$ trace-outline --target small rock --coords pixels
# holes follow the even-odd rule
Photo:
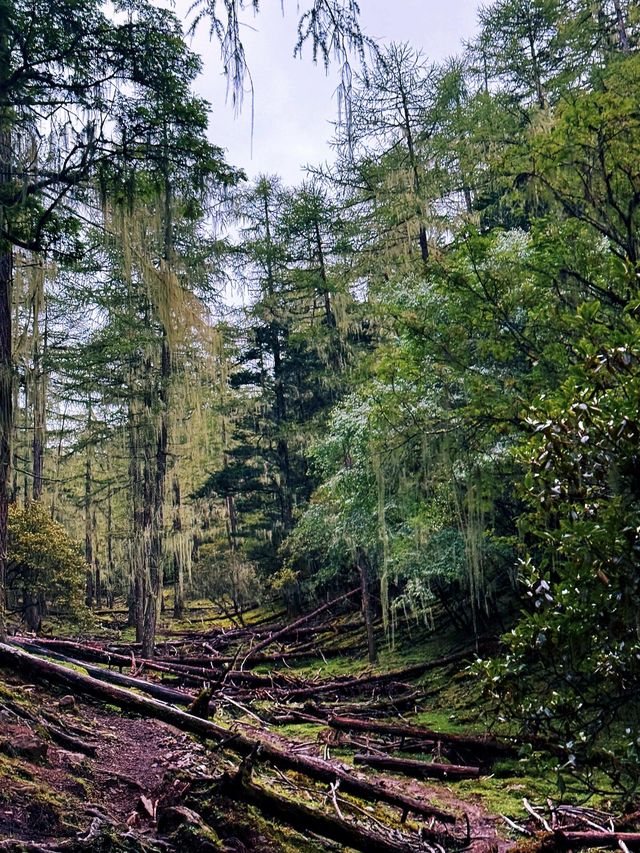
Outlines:
[[[151,820],[155,820],[156,814],[156,809],[157,801],[154,801],[144,795],[141,795],[138,805],[138,811],[146,814]]]
[[[12,734],[10,741],[8,738],[0,742],[0,752],[13,757],[20,757],[31,762],[40,762],[46,759],[48,751],[48,744],[31,733],[23,732],[16,732]]]
[[[159,834],[164,835],[169,835],[185,824],[199,827],[203,826],[203,821],[199,814],[183,806],[174,806],[161,809],[157,818],[157,829]]]

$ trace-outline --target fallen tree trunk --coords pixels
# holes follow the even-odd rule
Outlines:
[[[86,741],[72,735],[62,729],[56,723],[48,721],[34,715],[15,702],[10,701],[1,706],[5,708],[18,717],[43,728],[47,732],[54,742],[63,748],[69,751],[78,752],[92,756],[96,755],[97,748],[95,744]]]
[[[306,712],[313,714],[326,720],[332,715],[347,716],[358,714],[368,715],[374,712],[384,716],[394,716],[399,711],[405,708],[414,706],[423,696],[421,691],[412,689],[406,693],[388,698],[383,698],[365,703],[337,703],[331,706],[327,705],[318,705],[312,702],[306,703],[303,707]]]
[[[79,660],[106,664],[108,666],[117,666],[121,671],[123,667],[141,666],[148,670],[178,676],[194,676],[200,679],[207,678],[214,678],[222,673],[220,669],[195,668],[184,666],[179,663],[166,663],[162,661],[131,657],[104,649],[71,641],[54,639],[38,638],[37,642],[18,637],[13,637],[12,642],[22,647],[29,648],[39,647],[44,650],[52,649],[63,654],[67,653]]]
[[[370,766],[375,768],[391,770],[415,777],[446,779],[458,779],[477,778],[480,774],[480,768],[476,766],[452,765],[440,764],[394,757],[365,754],[355,754],[354,759],[355,764]]]
[[[364,826],[337,815],[333,816],[302,804],[253,783],[242,770],[232,776],[225,775],[220,786],[223,793],[257,806],[262,812],[292,826],[306,836],[310,832],[335,841],[347,847],[366,853],[372,849],[381,853],[407,853],[413,849],[408,837],[406,841],[394,839],[368,829]]]
[[[396,681],[400,682],[407,678],[415,678],[433,669],[467,660],[475,654],[475,650],[467,650],[436,659],[413,665],[404,669],[380,674],[371,674],[350,679],[336,680],[293,689],[287,692],[286,699],[299,699],[317,695],[319,693],[336,692],[351,692],[365,687],[380,686]]]
[[[548,836],[543,842],[540,848],[548,851],[563,850],[571,850],[577,848],[619,848],[623,843],[629,849],[640,849],[640,833],[622,832],[576,831],[555,830],[552,836]]]
[[[186,706],[190,705],[194,698],[193,695],[152,683],[142,679],[122,675],[61,654],[56,652],[50,652],[34,644],[21,643],[29,648],[37,655],[54,656],[64,662],[81,667],[98,680],[138,690],[164,702]]]
[[[345,594],[341,595],[311,612],[301,617],[297,620],[272,634],[268,637],[260,642],[247,653],[244,659],[243,664],[257,653],[270,645],[281,637],[294,632],[300,627],[304,625],[322,613],[355,595],[360,590],[356,588]]]
[[[40,647],[39,643],[22,640],[18,644],[36,653],[47,655],[71,664],[81,666],[94,677],[107,682],[138,689],[160,700],[179,705],[189,705],[193,699],[193,695],[140,679],[127,676],[97,667],[92,666],[81,660],[64,655],[58,652],[51,652]],[[289,676],[276,674],[270,675],[263,675],[235,670],[229,670],[224,677],[225,683],[244,682],[254,686],[272,689],[278,685],[286,690],[292,683],[297,683]],[[222,682],[222,674],[220,670],[207,670],[203,668],[187,668],[183,671],[178,669],[173,670],[169,665],[165,671],[169,674],[195,676],[213,681]],[[130,664],[132,660],[124,658]],[[140,659],[141,663],[147,659]]]
[[[410,738],[416,740],[421,740],[433,745],[439,743],[453,746],[482,755],[513,755],[518,752],[513,745],[499,741],[489,736],[477,736],[443,733],[422,727],[407,725],[386,723],[373,720],[365,720],[330,714],[327,718],[327,725],[340,730],[351,731],[361,731],[388,735],[401,738]]]
[[[455,823],[455,816],[429,804],[386,788],[388,781],[370,780],[355,776],[352,772],[328,761],[287,752],[258,737],[249,737],[240,731],[232,731],[189,714],[153,698],[140,696],[126,689],[110,685],[66,667],[34,656],[5,643],[0,643],[0,663],[25,673],[73,688],[79,692],[145,716],[161,720],[178,728],[216,741],[237,754],[247,756],[260,746],[260,760],[268,761],[280,769],[295,771],[321,781],[332,782],[339,780],[343,791],[373,802],[381,801],[402,809],[403,813],[412,812],[423,816],[434,817],[445,823]]]

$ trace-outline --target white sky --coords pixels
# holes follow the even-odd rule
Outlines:
[[[235,118],[230,98],[225,104],[226,81],[222,73],[218,43],[209,41],[206,22],[202,24],[191,46],[204,58],[204,72],[196,88],[212,105],[210,141],[226,149],[228,162],[245,170],[250,178],[262,173],[279,174],[287,184],[301,181],[304,166],[331,159],[331,150],[327,144],[332,134],[331,122],[337,119],[337,101],[335,94],[340,69],[332,67],[327,77],[322,66],[313,64],[309,45],[301,59],[293,59],[297,19],[297,0],[284,0],[285,15],[283,19],[279,0],[263,0],[259,16],[246,15],[243,37],[255,91],[253,145],[251,138],[251,97],[246,95],[241,115]],[[407,42],[424,53],[427,59],[437,61],[457,53],[463,40],[472,37],[476,26],[477,0],[360,0],[362,26],[367,34],[384,42]],[[176,11],[184,16],[189,0],[177,0]],[[304,10],[306,0],[298,0]]]

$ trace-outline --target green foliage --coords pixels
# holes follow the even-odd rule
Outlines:
[[[509,653],[504,660],[486,665],[498,698],[507,714],[560,743],[566,750],[570,766],[582,770],[597,751],[609,747],[612,733],[617,741],[613,751],[600,753],[600,762],[618,786],[631,790],[640,780],[637,769],[640,728],[636,699],[640,683],[640,647],[637,618],[640,606],[638,538],[640,531],[640,462],[637,454],[640,425],[640,326],[633,310],[628,312],[617,330],[595,344],[593,330],[602,313],[597,303],[582,305],[576,323],[583,359],[557,391],[540,398],[527,414],[528,437],[517,451],[529,469],[522,485],[528,511],[521,520],[521,530],[533,547],[521,562],[521,575],[531,604],[514,630],[504,638]]]
[[[22,595],[25,600],[47,600],[75,619],[81,620],[87,616],[83,600],[84,589],[87,567],[78,545],[71,540],[62,525],[52,520],[45,506],[36,501],[23,506],[11,504],[9,515],[9,555],[7,571],[7,586],[10,591]]]
[[[198,560],[199,586],[207,597],[225,609],[230,609],[234,612],[238,612],[261,599],[261,587],[254,565],[242,559],[241,555],[229,552],[229,540],[223,541],[207,542],[198,548]]]

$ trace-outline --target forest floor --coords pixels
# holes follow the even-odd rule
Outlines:
[[[40,853],[59,851],[274,851],[378,850],[401,851],[469,850],[473,853],[513,850],[547,826],[539,849],[559,849],[548,842],[562,825],[564,807],[572,825],[607,827],[607,801],[585,809],[572,804],[546,805],[554,790],[554,760],[542,753],[522,756],[508,740],[487,733],[478,689],[469,674],[464,654],[423,631],[414,632],[406,654],[385,650],[374,669],[363,658],[364,634],[356,613],[335,609],[287,634],[284,615],[257,611],[245,615],[245,625],[235,626],[219,616],[197,616],[164,625],[157,652],[158,673],[143,663],[114,615],[108,615],[92,640],[74,644],[34,638],[13,638],[35,662],[25,670],[0,665],[0,850]],[[166,703],[144,695],[161,686],[173,692],[174,706],[186,706],[205,684],[211,691],[211,734],[197,730],[198,716],[175,713],[171,724],[162,718]],[[84,654],[105,678],[121,672],[136,680],[132,685],[115,687],[89,677],[79,659]],[[402,767],[370,769],[365,762],[398,758]],[[132,694],[135,702],[150,702],[147,714],[126,707]],[[47,659],[51,674],[36,677],[38,662]],[[375,791],[349,790],[360,781],[373,783]],[[95,658],[123,654],[108,667]],[[60,651],[77,662],[52,663]],[[80,682],[69,689],[64,673]],[[85,693],[82,680],[95,685]]]

